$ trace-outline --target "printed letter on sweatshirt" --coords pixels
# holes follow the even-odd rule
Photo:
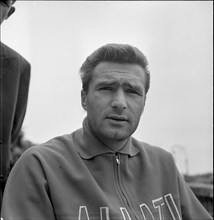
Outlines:
[[[80,206],[79,209],[79,216],[78,220],[91,220],[89,218],[88,211],[86,206]]]
[[[173,198],[171,194],[172,193],[168,194],[164,196],[165,200],[170,212],[172,217],[173,217],[173,220],[181,220],[181,217],[180,216],[177,208]]]
[[[159,215],[159,219],[161,220],[165,219],[164,218],[162,210],[162,206],[165,204],[163,200],[163,197],[161,197],[159,198],[152,201],[152,202],[155,209],[158,209]]]
[[[107,207],[100,207],[100,219],[103,220],[110,220],[109,215],[109,208]]]
[[[141,204],[140,207],[142,214],[144,218],[144,220],[154,220],[154,217],[152,213],[146,204]]]
[[[123,216],[123,219],[126,220],[131,220],[130,216],[127,210],[126,209],[126,208],[121,207],[120,209]]]

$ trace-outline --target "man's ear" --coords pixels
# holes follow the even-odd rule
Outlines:
[[[8,19],[15,11],[15,7],[13,5],[9,10],[7,15],[5,19]]]
[[[81,90],[81,102],[83,109],[87,111],[87,93],[83,90]]]

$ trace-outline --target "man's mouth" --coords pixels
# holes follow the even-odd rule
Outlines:
[[[128,120],[126,116],[112,115],[108,116],[107,119],[110,119],[116,121],[120,121],[118,122],[122,121],[120,122],[124,121],[127,121]]]

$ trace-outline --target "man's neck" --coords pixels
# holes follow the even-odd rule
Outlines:
[[[118,141],[112,140],[114,141],[108,140],[100,140],[106,147],[110,149],[114,152],[116,153],[117,152],[123,148],[127,142],[127,138],[126,140]]]

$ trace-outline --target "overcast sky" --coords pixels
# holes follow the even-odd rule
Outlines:
[[[2,41],[19,52],[30,61],[32,67],[28,106],[23,128],[26,138],[38,144],[56,136],[71,132],[80,127],[83,119],[86,115],[81,106],[80,101],[81,83],[78,71],[81,65],[89,54],[99,47],[107,43],[127,43],[138,47],[147,57],[150,63],[151,85],[148,95],[145,109],[138,128],[134,135],[138,139],[163,148],[169,151],[176,151],[176,158],[179,168],[182,172],[199,173],[212,171],[213,154],[212,143],[212,112],[213,50],[213,25],[212,21],[213,11],[211,1],[121,1],[93,1],[89,2],[79,1],[16,1],[16,13],[3,23],[1,33]],[[188,164],[183,163],[187,157]]]

